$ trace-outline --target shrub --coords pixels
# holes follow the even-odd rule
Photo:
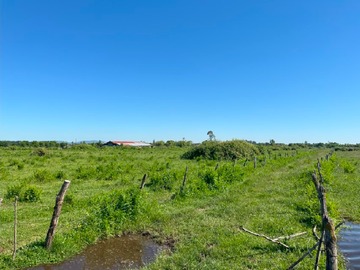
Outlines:
[[[33,150],[32,155],[38,156],[42,157],[40,156],[45,156],[47,153],[47,151],[43,148],[40,148]]]
[[[221,142],[211,141],[206,141],[199,145],[186,152],[182,156],[182,158],[187,159],[198,159],[200,158],[214,160],[234,160],[242,158],[256,155],[260,153],[259,149],[254,145],[244,141],[240,140],[234,140],[230,141]]]
[[[42,170],[38,170],[34,172],[34,179],[39,182],[43,182],[50,181],[53,177],[49,171],[44,169]]]
[[[33,186],[29,186],[22,184],[17,185],[9,186],[6,193],[5,198],[10,199],[14,198],[16,196],[18,197],[19,201],[26,202],[35,202],[40,201],[40,196],[41,198],[42,191],[40,188]]]
[[[94,230],[106,235],[116,233],[119,231],[123,223],[128,220],[134,221],[138,215],[140,211],[141,205],[141,194],[139,189],[131,189],[125,192],[123,191],[114,191],[107,195],[103,196],[97,196],[92,200],[91,204],[96,206],[93,212],[86,217],[78,228],[82,230]]]
[[[148,185],[149,186],[154,190],[161,189],[167,190],[171,190],[177,178],[176,174],[177,173],[168,171],[164,173],[157,172],[159,173],[154,173],[154,175],[150,177],[150,181]]]
[[[20,198],[20,201],[31,202],[35,202],[40,201],[40,197],[41,197],[42,190],[34,186],[28,186],[23,193]]]
[[[59,171],[55,173],[55,178],[61,180],[65,179],[66,177],[66,175],[64,171],[63,170],[59,170]]]
[[[13,185],[8,187],[7,190],[5,197],[7,199],[11,199],[15,197],[16,196],[20,197],[21,192],[23,187],[23,185],[19,184],[21,185]]]
[[[203,172],[201,172],[200,171],[199,176],[208,186],[208,187],[212,188],[216,188],[217,186],[217,175],[215,171],[213,170],[207,170]]]
[[[346,160],[342,160],[340,163],[340,167],[343,168],[345,174],[346,173],[353,173],[355,171],[356,167],[355,165]]]
[[[235,167],[232,165],[228,164],[224,166],[222,166],[217,170],[218,172],[218,174],[222,182],[226,183],[230,183],[238,181],[238,182],[243,180],[244,173],[240,167]]]

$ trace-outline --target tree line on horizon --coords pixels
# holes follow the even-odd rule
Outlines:
[[[261,142],[257,142],[249,140],[232,140],[235,141],[245,141],[251,144],[266,147],[272,148],[274,150],[293,150],[305,148],[330,148],[336,151],[351,151],[360,150],[360,143],[354,144],[341,144],[336,142],[318,143],[309,143],[305,141],[304,143],[291,143],[287,144],[283,143],[276,143],[273,139],[265,143]],[[36,148],[40,147],[47,148],[68,148],[74,146],[88,145],[96,147],[100,147],[104,145],[102,141],[94,141],[88,142],[84,141],[76,143],[72,142],[48,141],[31,141],[23,140],[19,141],[1,140],[0,143],[0,147],[27,147]],[[174,141],[176,140],[161,141],[163,140],[157,141],[153,140],[152,145],[154,147],[190,147],[196,145],[202,144],[208,142],[208,140],[201,143],[193,143],[192,141],[184,140]],[[221,141],[213,141],[213,143],[221,143]]]

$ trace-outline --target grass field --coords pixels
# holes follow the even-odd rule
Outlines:
[[[65,149],[50,148],[46,149],[9,147],[0,147],[0,197],[4,198],[0,210],[0,249],[0,269],[17,269],[42,263],[57,262],[77,253],[98,239],[129,232],[149,232],[157,242],[172,244],[172,253],[162,253],[155,262],[145,268],[152,269],[285,269],[316,243],[311,231],[314,225],[320,225],[319,204],[310,174],[316,167],[317,159],[323,158],[322,166],[330,214],[336,224],[345,219],[360,222],[360,188],[359,151],[336,151],[328,161],[324,157],[332,150],[323,148],[269,151],[257,157],[257,165],[255,169],[253,160],[219,161],[201,159],[189,160],[179,158],[189,149],[185,147],[125,148],[97,147],[81,145]],[[65,179],[69,179],[71,183],[65,199],[52,249],[48,251],[42,248],[52,214],[56,196]],[[271,237],[287,235],[306,231],[307,235],[284,241],[290,248],[288,249],[241,231],[240,226]],[[13,237],[13,203],[15,195],[19,196],[18,211],[18,238],[16,259],[12,261]],[[309,269],[313,268],[314,258],[309,257],[299,264],[298,269]],[[145,172],[148,176],[144,190],[140,191],[139,186]],[[186,166],[188,168],[187,179],[184,189],[182,184]],[[339,269],[346,269],[341,260]]]

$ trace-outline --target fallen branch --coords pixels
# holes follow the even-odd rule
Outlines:
[[[243,227],[240,227],[240,229],[250,234],[260,237],[264,238],[271,242],[278,244],[284,247],[289,249],[290,247],[283,243],[276,240],[272,239],[269,237],[265,235],[259,234],[251,231]]]
[[[297,237],[302,236],[308,233],[306,232],[299,232],[301,233],[297,233],[290,235],[286,236],[282,236],[275,238],[271,239],[275,241],[282,240],[287,240]]]
[[[315,250],[320,243],[320,241],[318,242],[311,248],[300,258],[295,262],[288,268],[287,269],[287,270],[291,270],[295,268],[296,264],[297,265],[304,259],[309,255],[311,254],[311,252]]]
[[[345,224],[345,221],[343,221],[341,222],[335,226],[335,231],[337,229],[344,224]]]
[[[312,230],[313,235],[318,242],[320,239],[321,238],[317,235],[316,230],[316,224]]]

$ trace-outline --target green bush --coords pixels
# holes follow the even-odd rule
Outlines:
[[[20,201],[31,202],[35,202],[40,201],[40,197],[41,197],[42,190],[34,186],[27,186],[20,198]]]
[[[39,182],[45,182],[50,181],[53,177],[51,173],[50,172],[50,171],[43,169],[39,169],[41,170],[36,170],[33,175],[35,180]]]
[[[28,186],[23,184],[19,184],[17,185],[9,186],[6,193],[5,198],[7,199],[11,199],[15,197],[16,196],[18,197],[19,201],[26,202],[35,202],[40,201],[42,191],[40,188],[33,186]]]
[[[38,156],[42,157],[40,156],[45,156],[47,154],[47,150],[43,148],[39,148],[37,149],[36,149],[32,151],[32,155]]]
[[[21,192],[23,187],[24,186],[20,184],[18,185],[13,185],[8,187],[7,190],[5,197],[7,199],[11,199],[15,197],[15,196],[20,197]]]
[[[94,230],[103,235],[108,235],[116,233],[120,230],[125,221],[134,221],[139,214],[142,204],[140,189],[130,189],[126,191],[116,191],[104,196],[97,196],[91,200],[91,205],[96,205],[94,212],[88,214],[88,215],[78,227],[81,230],[87,230],[94,231]]]
[[[174,183],[176,182],[177,176],[175,172],[168,171],[163,173],[161,172],[154,173],[150,178],[150,181],[148,185],[153,190],[163,189],[166,190],[172,190]]]
[[[242,140],[234,140],[230,141],[221,142],[213,141],[206,141],[184,153],[181,158],[188,159],[196,159],[203,158],[201,159],[220,160],[234,160],[252,156],[257,155],[260,153],[259,149],[254,145]]]
[[[55,178],[61,180],[65,179],[66,177],[66,175],[64,171],[63,170],[59,170],[59,171],[55,173]]]
[[[208,187],[212,188],[216,188],[217,186],[217,173],[213,170],[210,169],[203,172],[200,172],[199,175],[200,179],[202,179],[208,186]]]
[[[223,166],[220,166],[217,171],[220,179],[221,179],[221,182],[227,183],[238,182],[242,181],[244,177],[244,173],[242,169],[239,167],[234,167],[233,165],[227,164]]]
[[[355,169],[356,171],[356,166],[350,162],[346,160],[341,160],[340,165],[340,166],[344,171],[346,173],[354,173]]]

